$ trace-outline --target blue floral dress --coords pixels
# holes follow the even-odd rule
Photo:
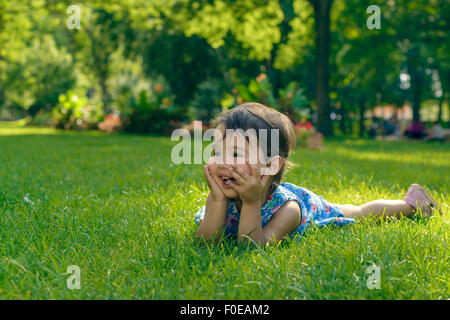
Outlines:
[[[303,235],[307,227],[312,224],[320,227],[332,224],[332,225],[341,226],[349,224],[353,224],[355,220],[351,218],[345,218],[341,210],[336,204],[330,203],[306,188],[299,187],[290,183],[281,183],[267,200],[261,209],[262,227],[266,226],[276,211],[284,205],[286,201],[292,200],[297,201],[301,210],[301,222],[299,226],[290,232],[289,236]],[[240,213],[234,200],[228,201],[228,207],[226,215],[226,219],[225,234],[236,237],[238,230]],[[202,223],[205,212],[205,205],[196,212],[195,221],[198,224]]]

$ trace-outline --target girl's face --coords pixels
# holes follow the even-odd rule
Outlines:
[[[236,180],[231,175],[228,170],[233,165],[240,167],[250,175],[252,171],[248,164],[245,163],[246,158],[250,163],[262,165],[260,161],[262,158],[262,151],[253,143],[249,143],[245,137],[240,134],[236,133],[232,135],[225,136],[225,125],[222,123],[215,128],[220,131],[224,139],[218,141],[214,141],[213,146],[213,154],[208,162],[209,167],[213,176],[226,197],[230,199],[235,199],[239,197],[239,195],[230,185],[231,183],[238,184]]]

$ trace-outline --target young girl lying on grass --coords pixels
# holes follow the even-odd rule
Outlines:
[[[281,183],[284,172],[290,164],[287,159],[295,145],[295,136],[292,122],[284,115],[275,110],[256,103],[245,103],[218,116],[217,127],[221,139],[216,136],[213,144],[214,154],[204,167],[204,174],[210,190],[206,203],[196,214],[196,221],[199,225],[196,236],[218,242],[223,234],[234,236],[239,240],[251,239],[259,245],[274,244],[288,236],[302,235],[310,224],[321,226],[332,224],[340,226],[354,223],[355,218],[374,217],[390,217],[411,216],[418,210],[427,216],[431,215],[434,209],[440,209],[438,204],[421,185],[412,184],[403,200],[377,200],[361,205],[330,203],[309,190],[290,183]],[[253,131],[256,135],[256,144],[250,137],[239,133]],[[268,132],[262,144],[261,132]],[[278,128],[278,139],[272,139],[276,132]],[[278,142],[278,148],[273,144]]]

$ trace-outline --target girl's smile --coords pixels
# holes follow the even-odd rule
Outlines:
[[[232,187],[228,184],[233,183],[234,183],[238,185],[238,184],[234,178],[232,177],[222,176],[218,176],[221,178],[223,187],[226,189],[230,189]]]

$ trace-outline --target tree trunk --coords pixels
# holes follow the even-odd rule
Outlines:
[[[420,109],[422,90],[422,77],[420,73],[416,72],[414,72],[411,77],[412,87],[412,95],[413,93],[412,101],[413,121],[415,122],[420,121]]]
[[[442,108],[443,102],[443,98],[442,96],[439,100],[438,118],[439,119],[437,119],[440,124],[442,121]]]
[[[330,11],[333,0],[309,0],[314,9],[316,37],[316,72],[315,76],[316,98],[318,109],[318,130],[325,136],[333,136],[333,129],[330,117],[329,86],[329,63],[330,41]]]
[[[420,121],[420,107],[422,95],[422,88],[424,80],[424,72],[422,69],[423,61],[421,61],[420,49],[418,45],[416,45],[408,50],[407,54],[406,52],[407,58],[408,70],[410,74],[411,78],[411,91],[412,97],[411,101],[413,117],[413,121],[416,122]]]
[[[448,109],[447,116],[448,114],[447,123],[447,128],[450,128],[450,103],[448,100],[447,102],[447,111]]]

